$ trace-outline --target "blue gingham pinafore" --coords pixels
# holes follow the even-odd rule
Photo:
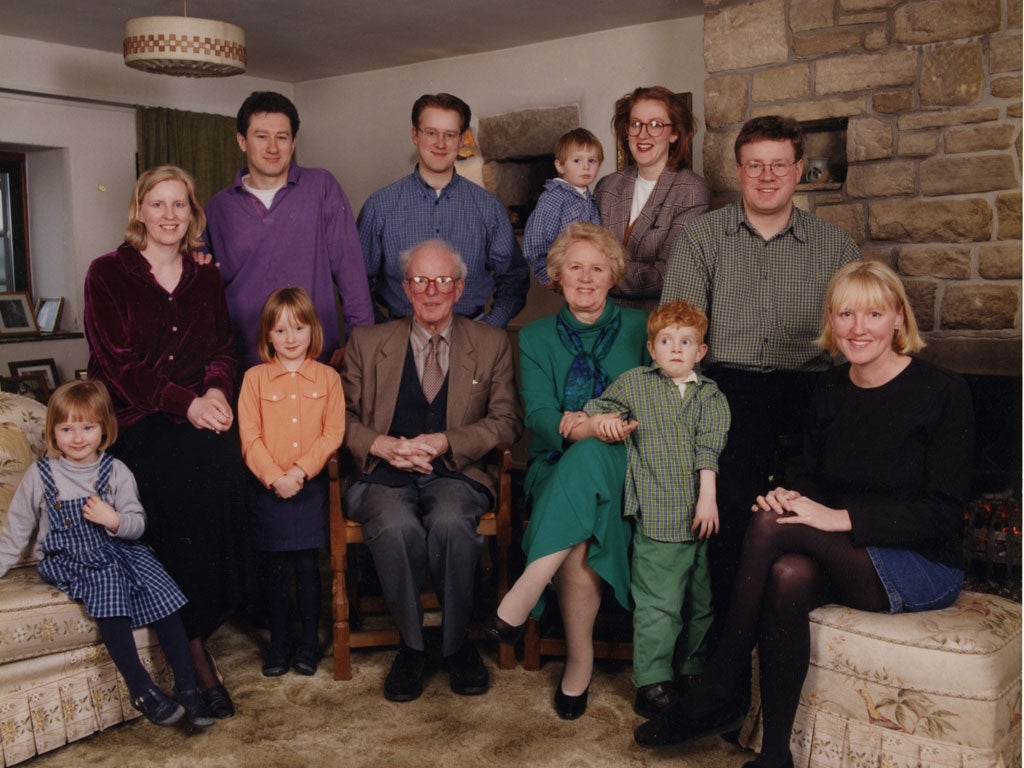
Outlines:
[[[133,627],[146,625],[165,617],[182,607],[187,601],[175,582],[147,547],[138,542],[125,540],[109,535],[104,527],[86,520],[81,512],[88,497],[60,500],[48,458],[44,457],[37,461],[44,486],[50,530],[43,543],[44,558],[37,568],[41,576],[76,600],[83,602],[89,615],[95,618],[128,616]],[[95,493],[109,503],[109,481],[114,459],[105,452],[100,460]]]

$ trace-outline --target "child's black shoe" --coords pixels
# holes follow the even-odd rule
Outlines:
[[[156,725],[167,726],[176,724],[185,713],[185,709],[175,701],[167,696],[158,688],[153,686],[132,700],[132,706]]]
[[[178,702],[183,706],[186,718],[189,724],[194,727],[208,727],[214,723],[215,719],[206,705],[197,689],[193,688],[183,691],[175,689],[175,696]]]

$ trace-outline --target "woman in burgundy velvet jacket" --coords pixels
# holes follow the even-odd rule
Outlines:
[[[236,373],[230,326],[221,278],[215,265],[201,266],[185,254],[198,248],[206,220],[195,196],[193,179],[179,167],[159,166],[142,173],[133,191],[124,243],[117,250],[93,260],[86,277],[84,321],[90,349],[88,377],[102,380],[111,391],[122,435],[111,451],[133,470],[149,521],[146,538],[190,601],[182,611],[200,689],[213,715],[230,718],[234,706],[203,643],[241,598],[248,561],[243,543],[245,529],[240,480],[243,476],[239,442],[230,405]]]

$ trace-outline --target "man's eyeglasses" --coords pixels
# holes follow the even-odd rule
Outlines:
[[[662,134],[667,126],[671,126],[673,124],[657,120],[653,120],[646,122],[633,119],[627,125],[627,131],[629,136],[634,137],[639,136],[642,129],[646,126],[648,134],[651,138],[656,138]]]
[[[457,278],[450,276],[440,276],[432,278],[421,276],[413,276],[406,279],[413,293],[424,293],[427,289],[428,285],[433,284],[438,292],[446,294],[451,293],[454,289]]]
[[[432,142],[442,139],[445,144],[450,144],[461,140],[462,133],[455,131],[441,131],[431,128],[422,129],[418,127],[416,129],[419,134],[425,137]]]
[[[755,178],[760,177],[766,168],[776,177],[785,177],[796,163],[778,160],[767,164],[756,161],[751,161],[741,164],[741,166],[748,177]]]

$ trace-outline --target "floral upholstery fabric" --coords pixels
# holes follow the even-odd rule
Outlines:
[[[0,766],[10,766],[139,715],[130,704],[127,689],[99,638],[98,630],[80,603],[69,600],[63,592],[41,580],[31,555],[35,542],[29,542],[20,564],[0,580]],[[0,392],[0,527],[6,519],[8,504],[25,469],[44,453],[45,408],[35,400]],[[170,689],[171,677],[153,630],[141,627],[133,634],[143,663],[158,684]]]
[[[1007,768],[1021,765],[1021,605],[999,597],[965,591],[951,607],[937,611],[893,615],[862,612],[836,605],[823,606],[811,613],[811,664],[803,687],[791,741],[794,764],[802,768],[903,767]],[[756,749],[760,743],[760,708],[755,674],[753,703],[741,733],[741,744]]]

